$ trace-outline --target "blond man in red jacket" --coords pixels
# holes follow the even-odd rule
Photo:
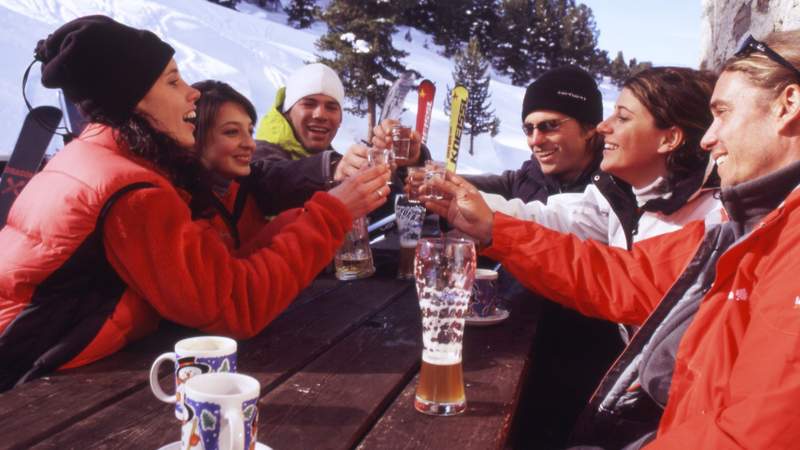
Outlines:
[[[472,186],[455,176],[437,185],[451,194],[451,200],[426,202],[429,207],[487,246],[483,253],[500,261],[529,288],[585,314],[642,326],[595,394],[574,431],[574,444],[606,448],[691,449],[745,448],[764,449],[796,448],[800,438],[800,283],[800,83],[800,30],[772,33],[761,42],[748,37],[739,52],[725,64],[709,105],[715,119],[701,142],[716,163],[723,187],[722,198],[729,217],[724,223],[693,222],[681,230],[637,243],[630,253],[549,230],[539,225],[492,213]]]

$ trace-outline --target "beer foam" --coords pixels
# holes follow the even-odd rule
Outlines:
[[[475,280],[498,280],[498,272],[490,269],[477,268],[475,272]]]
[[[458,356],[452,354],[433,352],[423,350],[422,360],[429,364],[443,366],[448,366],[457,364],[461,362],[461,358],[460,351]]]
[[[407,249],[415,249],[417,245],[418,241],[418,239],[405,239],[401,236],[399,240],[400,240],[400,246]]]
[[[430,287],[422,287],[418,286],[419,298],[422,316],[423,338],[423,358],[430,363],[441,365],[458,363],[461,359],[461,355],[464,327],[464,320],[471,291],[462,289],[447,288],[440,290]]]

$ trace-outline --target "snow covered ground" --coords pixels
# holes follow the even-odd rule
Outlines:
[[[212,78],[226,81],[251,99],[261,116],[270,107],[274,94],[290,73],[303,64],[316,60],[315,40],[326,31],[325,23],[316,23],[309,29],[297,30],[287,25],[284,13],[268,13],[250,4],[242,3],[238,12],[201,0],[0,0],[0,46],[4,62],[0,67],[0,157],[6,159],[13,149],[26,109],[21,95],[21,82],[24,70],[31,61],[36,43],[67,21],[87,14],[104,14],[131,26],[149,29],[168,41],[176,50],[176,59],[185,79],[191,82]],[[510,84],[504,77],[494,76],[491,85],[492,105],[501,121],[500,133],[495,137],[481,135],[475,139],[475,155],[468,155],[468,135],[463,136],[457,171],[466,173],[485,172],[498,173],[504,169],[516,168],[531,156],[520,128],[519,115],[524,89]],[[448,119],[444,112],[444,99],[447,85],[452,86],[452,61],[439,55],[429,36],[412,29],[410,42],[403,39],[407,29],[403,26],[395,36],[395,45],[410,54],[404,60],[407,65],[435,83],[437,94],[428,143],[436,159],[443,160],[448,131]],[[347,114],[333,145],[341,151],[366,136],[366,119]],[[38,64],[31,71],[26,91],[33,105],[51,104],[59,105],[59,93],[42,87],[39,80],[40,68]],[[601,86],[606,114],[610,111],[617,96],[617,88],[605,83]],[[413,91],[407,99],[402,121],[413,125],[416,112],[416,96]],[[57,136],[48,153],[54,153],[62,143]],[[102,70],[102,61],[98,61],[98,70]]]

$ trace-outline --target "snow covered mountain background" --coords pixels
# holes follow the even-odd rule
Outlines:
[[[275,93],[289,74],[302,65],[317,60],[315,42],[326,30],[326,24],[317,21],[310,29],[298,30],[286,25],[286,14],[268,12],[245,2],[240,3],[238,12],[201,0],[0,0],[0,46],[3,57],[0,74],[0,158],[7,159],[15,144],[26,110],[21,91],[22,76],[32,57],[36,43],[64,23],[82,15],[104,14],[133,27],[149,29],[170,43],[176,50],[175,57],[184,78],[189,82],[217,79],[227,82],[252,100],[260,117],[271,105]],[[516,168],[530,156],[520,125],[520,109],[525,89],[514,86],[505,78],[492,73],[491,103],[501,121],[500,132],[493,138],[486,134],[475,137],[475,155],[468,154],[468,135],[463,135],[458,167],[459,172],[470,173],[485,172],[498,173],[505,169]],[[444,113],[444,98],[447,87],[453,85],[452,75],[453,61],[440,55],[430,36],[410,29],[411,42],[404,39],[408,27],[400,27],[395,37],[395,46],[410,53],[403,62],[436,84],[437,93],[428,143],[435,159],[443,160],[448,131],[448,118]],[[366,119],[345,113],[343,124],[334,142],[334,147],[343,152],[353,143],[366,136]],[[39,79],[40,67],[37,63],[31,71],[26,91],[32,105],[59,104],[58,92],[42,87]],[[604,82],[601,87],[606,115],[610,112],[618,93],[613,85]],[[416,110],[416,93],[412,90],[407,99],[402,121],[413,126]],[[55,153],[63,143],[57,135],[47,153]],[[98,61],[97,69],[102,70],[102,61]]]

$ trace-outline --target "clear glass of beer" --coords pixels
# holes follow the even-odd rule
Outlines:
[[[462,348],[464,321],[475,275],[476,255],[474,244],[470,240],[447,238],[423,238],[418,241],[415,262],[415,277],[422,318],[423,350],[421,368],[414,403],[415,409],[426,414],[447,416],[462,413],[466,408],[462,366]]]
[[[336,253],[334,261],[336,277],[340,280],[350,280],[364,278],[371,276],[375,271],[371,249],[369,245],[369,237],[366,217],[361,217],[354,220],[353,227],[346,235],[343,243]]]
[[[410,200],[408,196],[404,194],[398,194],[395,200],[395,217],[398,230],[400,247],[400,254],[397,278],[407,280],[414,280],[414,264],[415,252],[417,243],[421,236],[423,223],[425,218],[426,209],[422,203],[414,200]]]

